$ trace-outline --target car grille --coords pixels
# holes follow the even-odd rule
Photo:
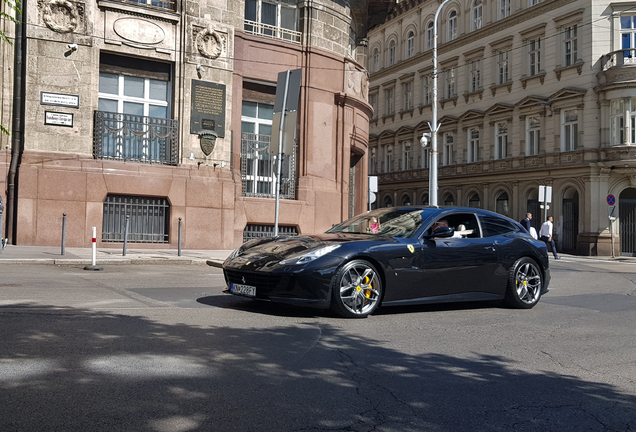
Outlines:
[[[232,283],[247,285],[257,287],[259,293],[268,293],[272,291],[283,282],[283,277],[279,275],[273,275],[269,273],[249,273],[238,271],[224,269],[225,278],[228,285]]]

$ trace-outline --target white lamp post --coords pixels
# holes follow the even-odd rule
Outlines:
[[[438,34],[437,24],[439,15],[442,9],[450,0],[444,0],[439,6],[434,17],[433,38],[433,78],[432,101],[432,121],[429,125],[431,132],[431,161],[429,169],[429,205],[434,206],[438,206],[438,198],[437,194],[438,190],[438,135],[437,113],[438,71],[437,46]],[[424,135],[421,140],[422,144],[428,140]]]

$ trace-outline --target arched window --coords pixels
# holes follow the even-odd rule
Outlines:
[[[379,50],[377,47],[373,49],[372,60],[371,71],[376,73],[379,69]]]
[[[449,193],[445,195],[444,200],[444,205],[447,206],[453,206],[454,204],[454,198],[452,194]]]
[[[475,0],[473,4],[471,15],[471,30],[479,30],[482,26],[482,10],[483,12],[482,4],[482,0]]]
[[[392,207],[393,205],[392,200],[390,196],[386,196],[384,200],[384,207]]]
[[[450,12],[448,20],[448,42],[457,38],[457,14],[454,10]]]
[[[426,33],[426,50],[431,49],[433,48],[434,28],[434,24],[432,21],[428,23]]]
[[[429,205],[429,198],[427,193],[423,193],[421,197],[421,204],[424,205]]]
[[[503,215],[508,216],[509,214],[509,201],[508,194],[505,192],[501,192],[503,193],[499,194],[496,200],[496,212]]]
[[[477,193],[473,193],[469,198],[469,202],[468,203],[469,207],[474,208],[481,208],[481,203],[479,195]]]
[[[395,54],[396,54],[395,50],[396,46],[396,42],[393,40],[392,40],[389,45],[389,66],[391,66],[395,64],[396,59]]]
[[[407,59],[412,57],[414,53],[414,49],[415,35],[413,31],[409,31],[408,35],[407,36],[406,47],[405,58],[408,58]]]
[[[385,168],[384,172],[391,172],[393,167],[393,148],[390,144],[386,147],[385,158]]]
[[[410,206],[411,204],[411,199],[408,194],[404,194],[402,197],[401,202],[403,206]]]

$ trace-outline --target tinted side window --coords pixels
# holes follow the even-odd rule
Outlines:
[[[518,227],[511,222],[505,219],[496,216],[488,215],[479,215],[479,219],[482,226],[483,234],[484,237],[488,237],[510,233],[519,231]]]

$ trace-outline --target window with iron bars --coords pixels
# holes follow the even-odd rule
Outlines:
[[[127,3],[132,3],[141,5],[149,7],[158,8],[172,11],[176,11],[176,2],[167,0],[118,0]]]
[[[243,243],[253,239],[269,237],[274,237],[274,225],[267,225],[249,224],[244,228]],[[294,226],[279,226],[279,236],[297,236],[298,234],[297,228]]]
[[[169,243],[170,206],[167,199],[162,197],[149,197],[108,195],[103,204],[102,242],[123,242],[125,238],[127,218],[128,216],[128,233],[127,242],[136,243]]]

